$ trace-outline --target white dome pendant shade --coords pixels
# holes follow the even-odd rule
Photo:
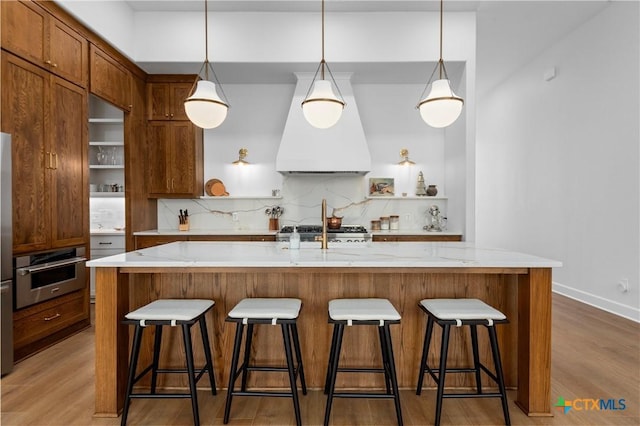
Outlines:
[[[433,81],[430,92],[424,99],[419,102],[418,106],[422,119],[429,125],[435,128],[442,128],[450,125],[457,120],[461,113],[464,102],[462,98],[456,95],[452,90],[448,79],[441,79]]]
[[[192,95],[185,100],[184,104],[186,114],[191,122],[197,126],[206,129],[210,129],[218,127],[226,118],[229,106],[222,101],[217,92],[215,83],[207,80],[201,80],[197,82],[196,89]]]
[[[331,81],[327,80],[316,80],[313,84],[312,90],[308,97],[302,103],[303,114],[306,120],[313,126],[317,128],[324,129],[329,128],[336,124],[340,118],[344,108],[345,103],[336,96],[332,88]]]

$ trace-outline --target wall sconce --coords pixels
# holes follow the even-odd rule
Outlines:
[[[239,151],[239,155],[238,160],[235,161],[231,164],[235,165],[239,165],[241,166],[250,164],[249,162],[245,161],[245,159],[249,151],[245,148],[241,148]]]
[[[414,165],[415,163],[409,159],[409,153],[408,149],[404,148],[400,151],[400,156],[404,159],[399,162],[398,161],[398,165],[408,166],[410,165]]]

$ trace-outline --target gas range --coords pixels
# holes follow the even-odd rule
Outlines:
[[[356,225],[346,225],[336,229],[327,229],[327,234],[328,242],[347,243],[365,243],[371,240],[371,236],[364,226]],[[322,225],[296,225],[301,241],[315,241],[315,237],[322,234]],[[289,241],[289,237],[293,230],[294,226],[284,226],[278,233],[276,237],[278,241]]]

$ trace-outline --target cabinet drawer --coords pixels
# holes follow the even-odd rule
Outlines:
[[[17,349],[44,338],[75,323],[88,318],[88,303],[85,303],[84,290],[81,290],[19,311],[14,314],[14,347]]]
[[[118,249],[121,251],[125,249],[125,239],[124,235],[91,235],[91,246],[92,251],[99,249]]]

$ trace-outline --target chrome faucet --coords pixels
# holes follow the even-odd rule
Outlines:
[[[327,226],[327,212],[326,199],[323,199],[322,202],[321,214],[322,214],[322,236],[316,236],[315,239],[317,241],[321,241],[321,249],[328,249]]]

